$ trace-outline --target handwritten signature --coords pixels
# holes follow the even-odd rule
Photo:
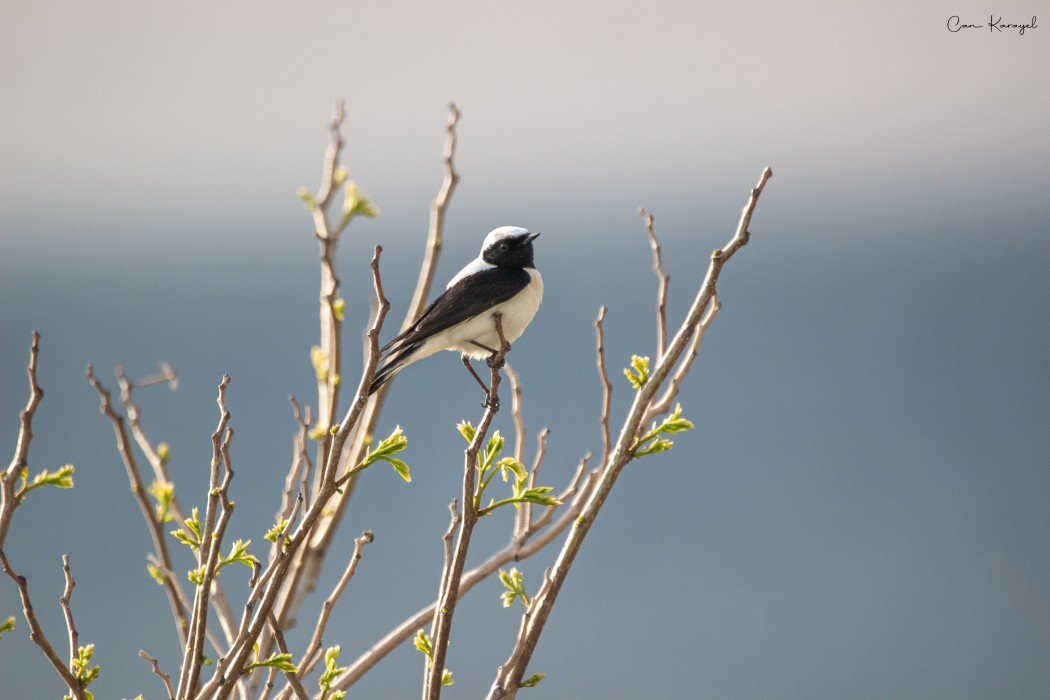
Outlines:
[[[974,24],[970,23],[963,23],[960,16],[954,15],[947,20],[947,28],[949,32],[956,33],[964,30],[973,29],[981,29],[987,26],[990,32],[997,32],[1001,33],[1005,30],[1017,30],[1018,34],[1023,36],[1026,30],[1038,28],[1037,19],[1034,15],[1029,23],[1015,23],[1003,22],[1002,16],[989,15],[989,23]]]

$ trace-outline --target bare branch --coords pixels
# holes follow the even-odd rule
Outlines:
[[[341,99],[337,101],[334,113],[329,125],[330,143],[326,151],[320,185],[315,199],[319,208],[323,209],[330,199],[335,189],[336,171],[338,167],[338,159],[343,146],[343,141],[341,135],[341,126],[345,116],[344,103]]]
[[[378,338],[389,304],[383,297],[379,312],[368,333],[371,341],[371,350],[358,392],[358,398],[352,404],[328,442],[327,463],[322,471],[326,475],[313,503],[277,558],[272,561],[260,577],[256,590],[264,589],[263,593],[255,593],[245,608],[245,615],[242,629],[227,655],[217,663],[212,678],[195,696],[203,700],[218,692],[220,697],[225,697],[244,673],[245,663],[268,618],[281,592],[281,583],[288,585],[285,577],[292,563],[296,561],[299,553],[338,490],[346,484],[346,478],[334,478],[336,464],[340,464],[343,448],[361,416],[367,401],[367,390],[378,362]],[[382,249],[378,245],[371,263],[377,294],[382,296],[382,287],[379,275],[379,257]]]
[[[712,297],[711,302],[677,368],[668,381],[666,390],[660,399],[654,401],[648,410],[642,422],[646,424],[650,422],[659,414],[668,412],[672,403],[677,395],[681,384],[697,356],[702,338],[721,307],[716,293]]]
[[[149,439],[142,424],[139,408],[132,400],[133,388],[166,382],[173,392],[177,387],[178,381],[173,368],[168,363],[161,363],[161,373],[135,381],[130,380],[126,375],[123,367],[118,365],[116,372],[121,400],[132,435],[153,470],[155,482],[161,485],[171,485],[173,482],[169,474],[166,460]],[[220,582],[215,580],[211,596],[213,606],[227,644],[232,640],[235,630],[235,621],[225,592]],[[184,522],[187,516],[174,489],[172,489],[169,498],[168,511],[177,522]],[[165,524],[155,512],[153,517],[161,528]],[[216,648],[222,648],[213,634],[209,629],[209,636],[216,644]],[[180,600],[185,600],[180,590]]]
[[[338,529],[353,494],[355,482],[352,478],[334,498],[329,515],[311,535],[308,544],[298,556],[297,562],[285,587],[278,608],[278,618],[284,626],[294,618],[305,597],[314,590],[322,567],[325,553]],[[460,115],[455,105],[451,103],[444,150],[444,179],[432,206],[427,243],[413,297],[425,300],[429,293],[443,239],[444,218],[459,177],[453,166],[457,140],[455,128]],[[373,434],[385,397],[388,383],[367,402],[360,420],[356,422],[350,449],[346,450],[341,467],[357,463],[364,456],[366,439]],[[409,307],[403,322],[404,328],[411,323],[423,307],[419,302],[413,302]],[[329,462],[325,446],[319,453],[317,464],[322,465]],[[365,342],[369,346],[378,349],[378,336]],[[318,424],[324,424],[326,414],[319,408]],[[383,294],[378,294],[387,309],[389,305]],[[326,283],[322,272],[322,290]]]
[[[158,363],[160,372],[140,379],[134,382],[134,386],[139,387],[144,387],[163,383],[167,383],[172,392],[176,391],[179,383],[177,375],[174,369],[169,363],[162,361]]]
[[[174,700],[175,694],[169,675],[160,670],[158,661],[143,650],[139,650],[139,656],[151,664],[154,674],[160,677],[165,686],[169,700]]]
[[[431,635],[432,659],[428,659],[429,669],[424,687],[423,697],[427,700],[438,700],[442,687],[441,683],[454,614],[457,606],[464,567],[472,533],[478,519],[478,512],[476,480],[478,454],[486,440],[491,423],[499,407],[498,391],[501,380],[500,370],[511,347],[504,334],[502,314],[498,312],[492,315],[500,343],[500,348],[488,361],[491,372],[489,390],[485,404],[486,408],[472,441],[465,452],[462,498],[462,517],[449,575],[443,582],[440,592]]]
[[[307,676],[323,656],[323,636],[331,614],[355,572],[364,547],[374,541],[374,532],[365,530],[355,541],[353,553],[341,577],[324,603],[306,652],[299,664],[300,676]]]
[[[303,684],[299,673],[295,671],[286,671],[285,674],[290,686],[294,692],[297,700],[308,700],[309,696]],[[272,612],[268,616],[268,621],[278,648],[282,654],[288,654],[290,653],[282,631],[277,624],[276,619]]]
[[[312,467],[312,463],[307,447],[309,443],[309,433],[311,418],[309,405],[303,414],[295,397],[289,397],[297,427],[297,432],[293,442],[294,446],[293,460],[285,480],[282,501],[277,513],[277,517],[289,518],[296,498],[305,498],[308,494],[306,487]]]
[[[537,449],[529,475],[528,489],[536,487],[538,473],[546,451],[546,442],[551,430],[544,428],[537,437]],[[514,537],[518,537],[523,533],[532,529],[534,503],[528,501],[517,513],[514,531]],[[553,509],[547,508],[544,513],[553,513]]]
[[[657,351],[656,355],[658,359],[662,357],[666,350],[666,302],[670,278],[663,269],[661,248],[655,232],[653,216],[643,208],[639,208],[639,213],[645,220],[646,231],[652,251],[653,261],[653,270],[658,280],[657,307]]]
[[[522,413],[522,403],[523,391],[520,379],[520,374],[513,369],[508,360],[503,367],[511,384],[512,406],[512,417],[515,428],[514,453],[514,459],[520,462],[524,460],[524,444],[527,433]]]
[[[481,582],[509,563],[524,560],[539,552],[571,525],[579,515],[588,496],[597,484],[599,472],[596,468],[590,471],[587,481],[583,488],[578,490],[578,485],[588,463],[586,458],[580,462],[570,485],[559,495],[559,500],[568,505],[559,510],[559,518],[546,527],[556,509],[548,509],[535,523],[532,530],[512,539],[511,543],[493,554],[480,565],[463,574],[459,590],[460,599]],[[384,658],[408,639],[432,619],[437,606],[435,601],[404,620],[354,661],[332,687],[336,690],[347,690]]]
[[[69,555],[63,553],[63,569],[65,580],[65,588],[59,603],[65,618],[69,639],[69,667],[73,669],[73,664],[78,656],[77,652],[79,645],[79,635],[76,628],[71,609],[71,597],[75,582],[72,576]]]
[[[505,362],[504,368],[511,385],[512,407],[512,417],[515,428],[514,451],[513,458],[520,463],[524,461],[524,446],[526,434],[526,430],[522,414],[522,400],[523,392],[520,380],[520,376],[511,366],[509,362]],[[515,516],[514,533],[524,529],[529,509],[532,504],[525,504],[525,507],[515,510]]]
[[[602,305],[595,322],[596,338],[596,356],[597,367],[603,390],[600,423],[603,449],[601,463],[603,467],[607,464],[611,448],[611,438],[609,422],[611,406],[612,386],[606,370],[604,337],[603,324],[607,309]]]
[[[744,209],[735,234],[725,248],[712,253],[707,273],[687,316],[646,382],[637,390],[633,404],[598,483],[572,527],[559,555],[541,590],[534,596],[525,614],[517,641],[507,660],[499,669],[488,696],[489,700],[501,700],[515,697],[540,636],[577,553],[620,473],[633,456],[642,421],[657,392],[662,386],[697,331],[708,306],[715,297],[719,274],[726,261],[748,241],[750,220],[759,196],[772,173],[768,167],[762,174]]]
[[[229,375],[224,375],[219,385],[217,402],[220,412],[219,424],[212,436],[213,449],[210,483],[204,521],[202,525],[199,545],[197,549],[198,565],[204,572],[197,587],[190,623],[190,636],[184,651],[183,668],[176,696],[181,700],[195,696],[204,659],[204,642],[213,581],[217,574],[221,548],[226,527],[232,514],[228,491],[233,475],[229,455],[229,445],[233,432],[228,426],[231,415],[225,404],[225,393],[230,381]]]
[[[0,474],[0,550],[4,546],[14,511],[18,504],[15,492],[15,486],[22,473],[28,467],[28,455],[33,436],[32,427],[33,418],[38,407],[43,398],[43,391],[38,382],[37,374],[40,334],[34,331],[32,336],[27,374],[29,386],[29,397],[20,414],[20,428],[13,457],[7,469]]]
[[[327,435],[319,455],[324,459],[315,466],[319,476],[315,481],[315,498],[324,498],[329,510],[327,516],[309,529],[305,547],[292,552],[294,559],[289,575],[284,578],[275,612],[280,625],[287,627],[294,623],[297,612],[304,599],[315,589],[327,549],[353,492],[356,479],[340,477],[339,483],[335,484],[334,475],[341,464],[356,464],[364,449],[364,438],[371,432],[379,397],[368,400],[367,393],[380,358],[379,338],[390,304],[384,293],[379,264],[382,248],[375,245],[371,266],[377,311],[366,334],[367,344],[366,364],[354,401],[335,435]],[[344,460],[343,446],[351,435],[353,440]],[[304,509],[309,514],[315,511],[316,501]]]
[[[35,642],[77,700],[86,700],[86,693],[79,680],[72,671],[63,661],[49,641],[36,616],[29,594],[27,579],[13,570],[4,552],[0,549],[0,565],[5,573],[14,581],[19,591],[23,606],[23,614],[30,628],[30,639]]]
[[[430,217],[428,236],[420,272],[414,292],[401,328],[402,333],[415,320],[424,309],[437,265],[437,260],[443,245],[445,215],[453,193],[459,180],[459,175],[455,169],[453,161],[457,143],[456,128],[460,115],[455,103],[449,103],[449,115],[446,126],[446,139],[444,151],[444,178],[438,194],[432,203]]]
[[[450,517],[449,525],[442,538],[444,556],[443,561],[442,573],[439,582],[439,592],[445,590],[452,572],[454,548],[453,543],[455,534],[462,521],[462,516],[459,511],[457,499],[453,499],[448,506]],[[436,605],[434,617],[431,621],[431,631],[435,630],[438,625]]]
[[[140,508],[153,542],[154,553],[164,571],[170,572],[174,570],[163,525],[158,518],[148,497],[148,489],[143,480],[133,452],[124,419],[116,411],[113,406],[110,393],[97,378],[90,363],[86,367],[85,376],[100,398],[99,410],[113,425],[118,451],[125,466],[132,493]],[[179,637],[180,647],[185,648],[187,640],[189,611],[185,606],[184,600],[175,577],[166,574],[164,584]]]

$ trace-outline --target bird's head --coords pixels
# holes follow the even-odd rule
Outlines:
[[[541,234],[530,232],[523,228],[512,226],[504,226],[491,231],[486,237],[482,245],[481,257],[487,263],[498,266],[522,268],[529,268],[534,267],[533,258],[533,247],[532,242]]]

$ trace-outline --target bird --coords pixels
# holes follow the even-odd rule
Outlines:
[[[534,317],[542,301],[543,280],[534,263],[533,241],[541,234],[516,226],[502,226],[489,232],[482,243],[480,254],[460,270],[448,283],[445,289],[408,328],[381,348],[381,361],[368,392],[371,396],[405,367],[442,350],[459,351],[464,365],[488,394],[488,389],[470,364],[470,359],[493,358],[501,344],[495,321],[495,314],[500,313],[504,337],[509,344],[520,337]]]

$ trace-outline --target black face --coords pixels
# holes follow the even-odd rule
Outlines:
[[[539,234],[534,232],[520,235],[503,237],[485,249],[482,256],[483,260],[490,264],[504,267],[523,268],[529,268],[534,267],[533,256],[533,241]]]

